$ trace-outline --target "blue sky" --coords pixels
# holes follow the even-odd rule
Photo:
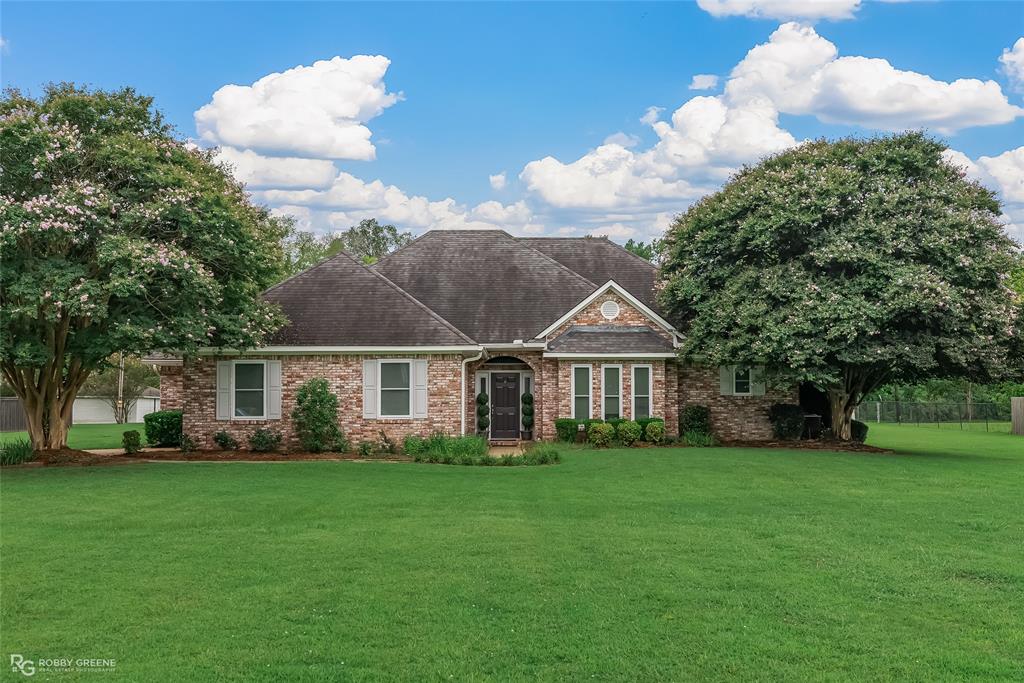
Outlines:
[[[1014,2],[867,2],[835,0],[828,18],[810,2],[805,10],[747,0],[708,0],[703,8],[694,3],[443,4],[223,3],[2,3],[2,84],[36,92],[47,81],[68,80],[109,88],[129,85],[151,96],[183,135],[205,145],[221,144],[247,156],[241,173],[256,197],[316,230],[342,229],[362,216],[376,215],[418,233],[432,227],[503,227],[524,234],[607,234],[616,239],[656,237],[672,215],[721,184],[732,168],[807,138],[925,127],[947,140],[969,172],[1002,193],[1012,234],[1020,238],[1024,212],[1024,96],[1024,43],[1013,49],[1024,32],[1024,6]],[[355,76],[359,115],[340,114],[347,84],[313,63],[358,55],[387,57],[386,73]],[[241,94],[211,111],[212,131],[199,131],[193,115],[227,84],[250,86],[261,78],[301,66],[310,68],[300,82],[283,82],[277,92]],[[302,147],[235,130],[258,113],[262,122],[277,116],[285,123],[310,115],[310,142]],[[359,149],[317,147],[316,139],[347,135],[361,127],[373,134]],[[726,83],[746,58],[746,80],[726,95]],[[689,89],[695,74],[719,77],[715,88]],[[692,104],[681,127],[671,115],[694,96],[706,99]],[[861,103],[859,93],[887,79],[886,88]],[[993,83],[980,89],[950,85],[959,78]],[[777,52],[750,58],[747,53],[760,44]],[[781,66],[806,72],[764,77]],[[642,123],[650,106],[664,109]],[[889,72],[864,59],[886,60]]]

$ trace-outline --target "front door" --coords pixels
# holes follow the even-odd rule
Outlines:
[[[516,373],[492,373],[491,421],[490,432],[491,439],[519,439],[520,421],[520,398],[519,381],[520,375]]]

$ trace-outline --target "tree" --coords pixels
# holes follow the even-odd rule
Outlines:
[[[660,301],[666,314],[686,332],[680,353],[714,364],[764,365],[769,378],[777,382],[811,381],[829,395],[834,435],[849,439],[852,412],[865,395],[888,383],[915,383],[930,378],[960,378],[989,383],[1024,366],[1020,329],[1022,306],[1012,300],[1007,282],[1018,249],[1002,229],[999,204],[991,191],[965,178],[963,171],[942,161],[943,145],[917,132],[875,139],[810,142],[740,171],[722,190],[699,201],[673,223],[668,232]]]
[[[642,241],[636,241],[631,238],[625,243],[624,248],[634,254],[644,259],[652,262],[656,262],[663,252],[663,240],[653,239],[649,244]]]
[[[307,231],[295,229],[292,220],[288,219],[288,232],[283,243],[283,247],[287,264],[285,275],[290,276],[306,270],[323,260],[338,253],[342,247],[340,241],[330,235],[317,235]]]
[[[393,225],[380,225],[377,220],[372,218],[363,220],[355,226],[340,234],[336,239],[347,253],[369,264],[373,263],[382,257],[409,243],[412,239],[412,234],[408,232],[401,232]]]
[[[209,346],[248,348],[283,321],[278,310],[260,301],[260,291],[277,281],[285,265],[280,243],[286,229],[264,209],[250,204],[241,186],[211,155],[179,140],[149,99],[129,89],[107,92],[64,84],[47,87],[38,100],[9,89],[0,100],[0,216],[3,220],[0,238],[0,372],[24,403],[34,449],[64,448],[74,400],[91,373],[116,351],[138,356],[153,349],[187,353]]]
[[[111,406],[115,420],[119,425],[128,422],[128,417],[139,398],[143,396],[145,390],[159,385],[159,376],[152,367],[143,363],[137,358],[124,358],[123,382],[119,365],[119,356],[109,359],[109,364],[91,374],[82,386],[80,395],[99,397]]]

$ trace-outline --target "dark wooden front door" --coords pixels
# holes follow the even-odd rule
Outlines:
[[[520,404],[519,373],[492,373],[491,421],[490,434],[492,439],[514,439],[519,438],[520,423]]]

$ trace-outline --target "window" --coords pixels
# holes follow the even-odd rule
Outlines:
[[[407,361],[380,361],[379,366],[380,378],[379,417],[411,417],[411,363]]]
[[[591,365],[572,365],[572,392],[573,396],[572,411],[572,417],[578,419],[591,418]]]
[[[621,391],[621,383],[622,365],[602,365],[602,394],[603,416],[604,420],[620,418],[622,410]]]
[[[487,394],[487,375],[481,375],[479,379],[479,383],[480,385],[478,394],[479,393]]]
[[[524,390],[524,394],[532,393],[531,389],[532,383],[532,377],[527,375],[523,377]]]
[[[632,396],[632,416],[633,420],[651,417],[651,379],[652,367],[648,365],[633,365],[632,370],[632,380],[631,384]]]
[[[266,417],[265,362],[235,362],[233,368],[233,416],[240,418],[262,418]]]
[[[751,370],[748,368],[744,368],[737,366],[734,371],[733,393],[737,395],[749,395],[752,393],[751,382]]]

